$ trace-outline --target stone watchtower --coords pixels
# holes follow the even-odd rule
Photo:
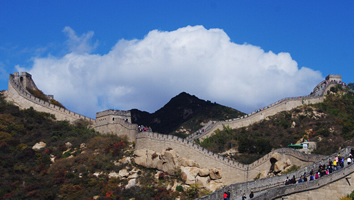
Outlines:
[[[326,78],[327,81],[334,81],[341,82],[342,80],[342,79],[341,75],[328,75]]]
[[[126,122],[127,123],[131,123],[131,112],[129,111],[123,111],[110,109],[101,112],[97,112],[96,115],[96,125],[102,125],[111,123],[115,123],[118,121]]]
[[[14,80],[21,84],[23,87],[25,89],[30,88],[28,89],[34,90],[38,90],[38,89],[33,80],[31,74],[30,74],[26,72],[21,72],[21,74],[18,73],[20,72],[15,72],[14,75]]]
[[[131,112],[129,111],[123,111],[110,109],[108,110],[96,113],[95,129],[99,132],[102,133],[107,133],[122,136],[124,135],[127,136],[129,141],[135,141],[136,139],[136,135],[138,130],[138,126],[136,124],[132,124],[131,117]]]

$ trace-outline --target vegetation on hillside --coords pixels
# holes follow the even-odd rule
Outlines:
[[[32,90],[32,89],[27,87],[26,90],[28,91],[34,96],[42,100],[50,103],[60,107],[65,108],[62,104],[54,99],[48,99],[47,95],[45,95],[42,91],[38,89]]]
[[[340,200],[353,200],[354,198],[354,191],[353,191],[345,197],[341,197]]]
[[[236,118],[244,114],[244,113],[228,107],[223,106],[219,104],[208,101],[202,100],[194,96],[184,92],[183,92],[170,100],[166,105],[154,113],[143,112],[136,109],[131,110],[132,118],[132,122],[141,125],[147,126],[152,128],[154,132],[165,134],[172,134],[183,138],[187,136],[187,133],[192,133],[203,127],[204,124],[211,120],[224,120],[232,118]]]
[[[233,147],[237,148],[239,154],[234,154],[231,158],[243,163],[251,163],[262,156],[271,151],[272,148],[277,148],[286,147],[292,143],[294,144],[300,140],[306,139],[316,141],[317,143],[317,148],[313,153],[324,154],[330,154],[335,152],[339,149],[350,145],[354,145],[354,97],[352,93],[348,93],[340,87],[334,87],[323,103],[312,105],[305,105],[287,112],[281,112],[262,121],[243,128],[233,130],[228,127],[224,127],[223,130],[217,130],[211,137],[206,139],[201,142],[197,141],[202,146],[214,152],[221,153],[226,151]]]
[[[89,122],[80,120],[73,124],[66,121],[55,121],[54,116],[47,113],[38,112],[32,109],[21,110],[17,107],[8,103],[0,95],[0,198],[5,200],[16,199],[91,199],[95,196],[99,199],[126,199],[135,198],[136,200],[155,199],[165,200],[180,197],[180,199],[193,199],[207,193],[197,186],[192,186],[188,189],[178,186],[176,192],[170,189],[175,180],[181,180],[180,173],[174,176],[164,173],[158,174],[158,179],[155,178],[156,170],[143,168],[132,163],[117,163],[121,158],[132,156],[134,144],[130,143],[124,138],[112,135],[100,135],[92,129],[88,129]],[[122,169],[137,169],[139,186],[125,188],[128,182],[128,178],[109,178],[108,174],[113,171],[118,173]],[[38,150],[31,149],[35,144],[43,141],[47,146]],[[97,176],[92,175],[97,172],[101,174]],[[73,146],[69,148],[68,143]]]

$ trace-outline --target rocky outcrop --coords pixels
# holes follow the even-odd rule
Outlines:
[[[209,173],[209,169],[205,168],[200,168],[202,169],[199,169],[198,175],[201,177],[209,176],[210,172]]]
[[[209,172],[210,178],[213,180],[221,179],[222,178],[221,171],[222,170],[218,169],[214,168],[215,169],[210,169]]]
[[[183,167],[182,165],[181,170],[181,175],[182,179],[185,183],[191,185],[189,184],[194,184],[198,173],[199,171],[199,169],[195,167]]]
[[[47,145],[45,143],[41,141],[41,142],[35,144],[32,148],[34,150],[38,150],[45,147]]]
[[[169,174],[173,174],[180,169],[181,173],[181,178],[187,185],[196,184],[200,185],[200,187],[205,188],[212,191],[223,186],[222,176],[221,169],[214,168],[212,169],[204,168],[200,168],[200,165],[194,161],[180,156],[173,150],[169,149],[164,150],[161,153],[146,149],[134,150],[135,159],[134,157],[134,162],[139,165],[149,168],[153,168],[159,170],[155,176],[158,180],[160,173],[165,172]]]

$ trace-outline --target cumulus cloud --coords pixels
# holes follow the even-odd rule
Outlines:
[[[292,59],[290,54],[285,52],[276,54],[272,52],[266,52],[259,47],[248,44],[238,44],[231,42],[227,34],[221,29],[206,29],[202,26],[188,26],[170,32],[166,31],[152,30],[142,40],[119,40],[108,53],[103,55],[89,54],[90,48],[87,41],[93,37],[93,31],[78,37],[70,27],[63,28],[73,45],[72,52],[60,57],[51,56],[39,58],[34,58],[33,68],[26,70],[31,73],[38,87],[48,94],[54,94],[56,98],[71,110],[93,117],[96,112],[111,108],[127,110],[134,108],[151,112],[155,111],[161,107],[173,97],[183,91],[190,93],[202,99],[209,100],[246,112],[265,106],[284,97],[310,94],[312,90],[323,78],[320,72],[304,67],[299,68],[297,62]]]

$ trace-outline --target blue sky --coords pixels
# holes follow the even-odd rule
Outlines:
[[[7,89],[8,74],[18,71],[27,71],[31,73],[38,87],[48,94],[52,94],[69,109],[94,118],[96,112],[110,108],[122,109],[126,110],[134,108],[153,112],[164,105],[172,97],[183,91],[246,112],[262,107],[283,97],[309,94],[316,84],[329,74],[341,74],[344,82],[353,82],[354,44],[354,1],[250,1],[90,1],[10,1],[0,0],[0,85],[3,90]]]

